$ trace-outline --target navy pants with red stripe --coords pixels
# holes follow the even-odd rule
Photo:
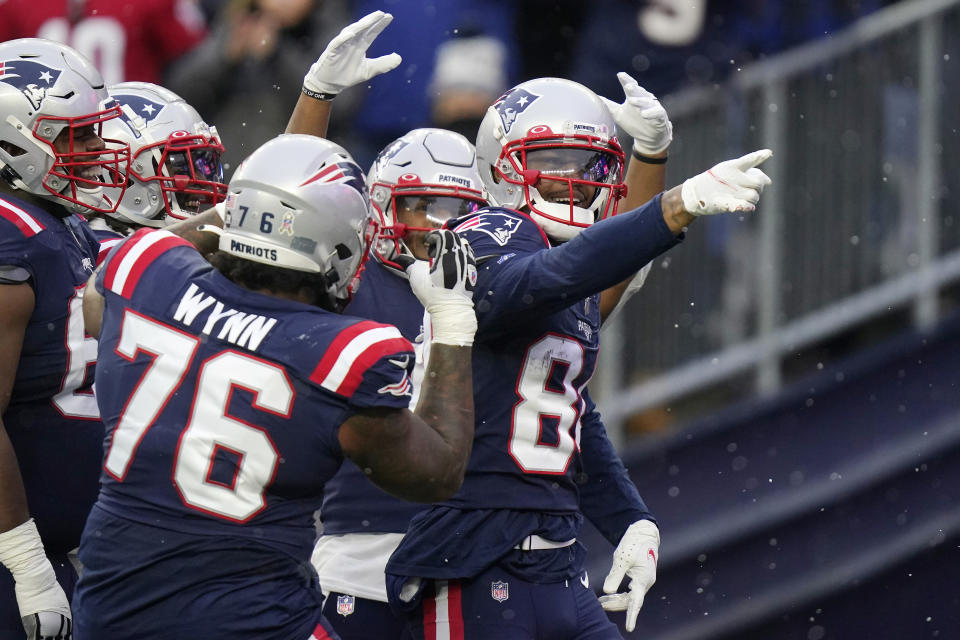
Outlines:
[[[622,640],[622,635],[603,610],[594,592],[589,587],[585,571],[579,578],[555,583],[534,583],[521,580],[495,566],[474,578],[466,580],[434,581],[425,587],[420,603],[408,613],[408,624],[414,640],[545,640]]]

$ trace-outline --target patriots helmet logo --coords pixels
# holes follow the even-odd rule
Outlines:
[[[504,133],[509,133],[519,114],[521,113],[540,97],[540,96],[521,88],[515,88],[502,95],[493,106],[497,111],[500,116],[504,129]]]
[[[367,197],[364,174],[362,170],[355,163],[344,158],[340,161],[331,164],[327,164],[311,177],[306,180],[300,185],[301,187],[314,182],[335,183],[346,184],[357,190],[366,201]]]
[[[113,95],[113,97],[125,112],[124,107],[128,107],[133,114],[143,119],[147,124],[156,118],[165,105],[140,96],[124,94]]]
[[[119,114],[117,119],[123,123],[131,134],[137,139],[142,137],[141,128],[141,122],[135,120],[131,116],[131,112],[124,109],[122,104],[112,97],[111,99],[105,102],[104,107],[108,109],[118,108]]]
[[[462,233],[466,231],[476,231],[484,233],[491,237],[499,246],[505,246],[520,227],[522,221],[510,214],[491,212],[485,212],[467,219],[452,230],[457,233]]]
[[[402,138],[396,140],[392,143],[380,153],[376,160],[378,170],[389,163],[389,161],[398,155],[402,149],[408,146],[409,142]]]
[[[8,84],[21,91],[30,102],[33,109],[38,109],[46,96],[49,88],[55,85],[62,71],[32,60],[15,59],[17,60],[0,61],[0,82]]]

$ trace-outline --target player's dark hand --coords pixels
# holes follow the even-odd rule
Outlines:
[[[465,239],[449,230],[441,229],[429,232],[425,238],[430,257],[429,262],[417,260],[407,262],[405,269],[413,291],[429,315],[432,329],[432,342],[460,346],[471,346],[477,323],[473,308],[472,294],[477,278],[476,260],[472,249]]]

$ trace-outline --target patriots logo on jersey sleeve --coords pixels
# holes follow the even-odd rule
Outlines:
[[[18,59],[16,60],[0,61],[0,81],[10,85],[20,90],[30,102],[34,109],[38,109],[46,96],[48,89],[56,83],[62,71],[35,61]]]
[[[504,133],[509,133],[518,115],[522,112],[541,96],[539,96],[521,88],[516,88],[504,94],[493,106],[500,116],[504,129]]]
[[[457,233],[462,233],[468,231],[476,231],[484,233],[491,237],[499,246],[505,246],[520,227],[522,221],[511,214],[488,212],[470,218],[453,229]]]

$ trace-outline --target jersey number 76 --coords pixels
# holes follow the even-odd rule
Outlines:
[[[285,371],[277,365],[234,350],[222,350],[200,364],[188,422],[180,434],[174,457],[173,480],[184,504],[192,509],[236,522],[247,522],[265,507],[264,491],[274,478],[279,455],[268,434],[262,429],[226,414],[234,388],[243,388],[253,395],[253,408],[284,417],[289,416],[295,393]],[[114,430],[104,466],[107,472],[118,481],[123,481],[144,436],[182,383],[200,342],[198,338],[128,309],[125,313],[116,352],[130,362],[145,353],[152,359],[130,396]],[[232,482],[226,483],[211,478],[214,460],[220,451],[230,451],[238,461]]]

